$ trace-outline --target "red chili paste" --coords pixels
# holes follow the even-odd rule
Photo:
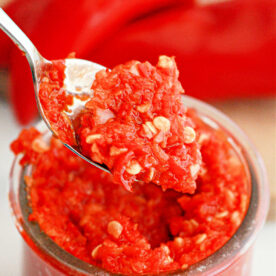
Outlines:
[[[62,84],[64,79],[64,61],[58,61],[45,71],[45,76],[41,77],[42,82],[40,93],[41,102],[46,115],[61,140],[71,145],[78,145],[80,151],[94,161],[106,165],[112,171],[115,181],[122,184],[127,190],[131,190],[135,180],[141,180],[147,183],[151,182],[161,186],[165,190],[170,188],[183,193],[193,193],[196,188],[196,181],[201,163],[201,157],[192,120],[186,116],[186,110],[181,101],[181,95],[184,91],[178,79],[179,74],[174,59],[162,55],[156,67],[147,62],[143,63],[133,61],[117,66],[111,70],[102,70],[97,73],[91,89],[93,94],[87,102],[84,108],[74,121],[69,120],[68,113],[63,111],[68,111],[72,100],[71,96],[67,96]]]
[[[247,174],[247,170],[231,144],[225,132],[219,129],[215,130],[204,124],[197,116],[195,112],[190,110],[185,114],[195,122],[193,126],[197,133],[197,142],[200,147],[202,158],[202,166],[196,181],[197,189],[193,195],[185,195],[170,189],[164,191],[158,186],[150,183],[138,182],[133,186],[133,194],[114,182],[113,175],[102,172],[81,159],[65,148],[59,140],[52,138],[49,144],[44,142],[39,132],[33,128],[23,131],[11,147],[16,154],[23,153],[22,165],[32,164],[32,175],[25,177],[32,210],[30,220],[38,223],[41,229],[61,247],[76,257],[114,273],[132,274],[169,272],[179,269],[184,269],[212,254],[226,243],[240,226],[248,206],[250,191],[250,185]]]
[[[65,90],[62,88],[65,75],[65,64],[63,60],[57,60],[59,61],[54,61],[50,64],[45,64],[43,69],[41,72],[39,93],[39,97],[41,105],[43,109],[44,114],[50,123],[52,128],[56,133],[59,138],[63,141],[71,145],[76,144],[75,139],[71,121],[66,113],[68,111],[68,107],[73,103],[73,97],[67,94]]]

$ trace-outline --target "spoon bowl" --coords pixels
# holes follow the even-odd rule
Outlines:
[[[52,127],[44,112],[39,98],[40,84],[41,77],[43,68],[48,64],[53,63],[41,56],[41,55],[31,41],[4,11],[1,7],[0,9],[0,27],[20,49],[25,54],[30,66],[34,87],[35,97],[39,113],[49,129],[54,135],[58,137],[57,133]],[[66,114],[72,119],[83,109],[87,100],[80,100],[77,96],[82,94],[93,95],[92,92],[91,87],[97,72],[106,68],[101,65],[82,59],[71,58],[69,59],[65,59],[65,77],[63,87],[64,91],[72,96],[73,96],[73,104],[70,108],[71,112]],[[95,162],[85,156],[76,148],[66,143],[61,140],[65,146],[77,155],[98,168],[110,173],[110,172],[106,166]]]

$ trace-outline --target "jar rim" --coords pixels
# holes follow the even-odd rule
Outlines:
[[[225,269],[233,263],[238,257],[246,252],[252,245],[258,233],[264,224],[268,212],[269,202],[269,190],[265,167],[262,159],[260,155],[243,131],[229,118],[220,111],[208,104],[194,98],[187,96],[183,96],[183,103],[189,108],[193,108],[206,118],[216,123],[225,130],[237,141],[248,166],[251,180],[251,197],[248,209],[242,223],[234,235],[218,250],[208,257],[192,265],[186,271],[178,271],[169,273],[169,275],[213,275]],[[27,243],[47,256],[47,261],[50,259],[53,266],[58,264],[65,269],[69,269],[83,275],[91,275],[91,273],[99,275],[115,275],[99,267],[97,267],[85,262],[70,254],[60,247],[40,230],[38,224],[31,223],[28,219],[28,215],[31,211],[29,206],[23,177],[25,170],[20,169],[18,162],[18,157],[15,157],[10,174],[10,189],[9,194],[11,210],[15,219],[15,223],[19,231]],[[38,122],[37,129],[44,132],[47,128],[43,122]]]

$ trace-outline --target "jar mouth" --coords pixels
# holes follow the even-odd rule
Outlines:
[[[246,136],[234,122],[221,112],[207,104],[188,96],[183,96],[183,101],[185,106],[199,110],[199,116],[208,123],[214,123],[230,134],[236,146],[240,149],[240,153],[247,164],[249,173],[249,177],[251,184],[251,195],[247,213],[242,223],[236,232],[226,244],[210,256],[192,265],[184,271],[177,271],[165,274],[169,275],[213,275],[225,269],[241,255],[247,251],[251,246],[264,223],[268,211],[269,201],[269,197],[268,184],[264,165],[260,156]],[[53,265],[57,264],[65,270],[70,270],[83,275],[115,275],[99,267],[94,266],[81,260],[67,252],[60,247],[51,239],[41,231],[37,223],[29,221],[28,217],[32,211],[29,202],[24,179],[24,175],[31,171],[27,166],[23,169],[19,167],[18,158],[15,158],[11,173],[10,197],[12,212],[15,217],[17,228],[29,245],[31,243],[36,250],[42,252]],[[46,135],[50,135],[45,124],[41,122],[35,127]],[[15,189],[16,185],[19,190]]]

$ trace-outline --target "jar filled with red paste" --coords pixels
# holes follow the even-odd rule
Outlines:
[[[36,126],[42,135],[34,129],[22,134],[24,143],[17,143],[14,147],[30,147],[30,151],[16,157],[11,172],[10,200],[17,227],[25,242],[24,246],[22,267],[23,275],[134,275],[165,275],[250,275],[252,250],[256,236],[264,223],[268,208],[269,197],[268,186],[262,160],[241,130],[223,114],[206,104],[183,95],[183,102],[189,108],[188,115],[192,117],[201,147],[202,164],[198,179],[196,192],[192,195],[184,194],[171,190],[163,191],[158,185],[137,183],[131,193],[112,181],[111,175],[102,172],[75,156],[47,132],[43,124]],[[21,167],[18,162],[24,163],[24,159],[33,161],[32,165]]]

